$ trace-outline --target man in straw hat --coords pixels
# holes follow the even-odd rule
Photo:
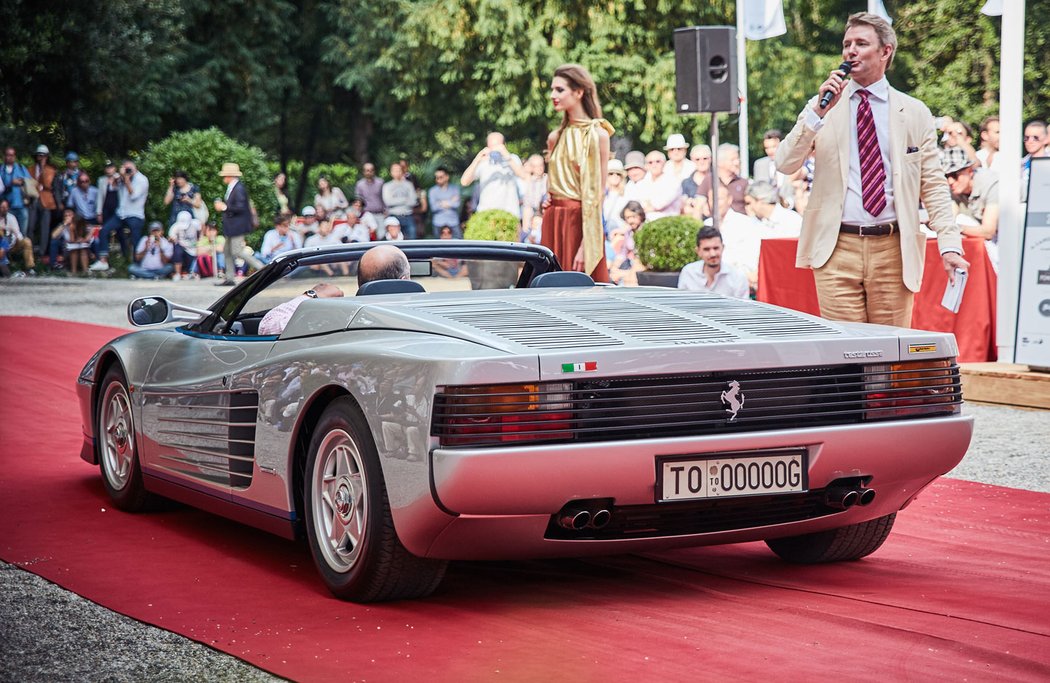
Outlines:
[[[243,183],[239,180],[242,174],[237,163],[223,163],[220,175],[227,186],[224,198],[214,202],[215,211],[223,213],[223,230],[225,237],[224,253],[226,277],[215,284],[222,286],[233,286],[236,272],[235,260],[239,256],[258,270],[264,265],[248,251],[246,245],[246,237],[253,229],[252,211],[248,192]]]

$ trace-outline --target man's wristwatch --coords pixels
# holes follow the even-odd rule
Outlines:
[[[311,289],[304,292],[304,295],[310,298],[311,298],[315,299],[319,297],[316,291],[312,289]]]

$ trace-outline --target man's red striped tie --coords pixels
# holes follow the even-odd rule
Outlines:
[[[870,104],[868,99],[870,94],[867,90],[857,90],[860,99],[857,112],[858,147],[861,172],[862,199],[865,210],[873,216],[878,216],[886,208],[885,185],[886,177]]]

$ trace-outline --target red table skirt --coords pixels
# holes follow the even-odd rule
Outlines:
[[[968,281],[959,314],[953,314],[940,305],[947,282],[947,278],[935,238],[927,240],[926,263],[920,292],[916,296],[913,312],[912,328],[954,333],[959,343],[959,362],[996,361],[995,327],[997,279],[981,238],[963,238],[964,257],[971,263]],[[794,267],[798,239],[765,239],[761,246],[758,281],[758,300],[819,316],[819,306],[812,271]]]

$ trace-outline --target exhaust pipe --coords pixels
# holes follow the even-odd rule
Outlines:
[[[830,507],[835,509],[844,510],[849,508],[858,503],[860,496],[856,489],[844,487],[830,487],[825,492],[825,504]]]
[[[558,525],[567,530],[579,531],[585,528],[591,523],[592,517],[590,512],[586,510],[572,509],[567,509],[558,517]]]
[[[611,512],[606,509],[600,509],[595,511],[591,517],[590,523],[590,527],[596,530],[604,528],[611,520]]]
[[[876,492],[874,489],[862,488],[857,490],[858,496],[856,504],[862,506],[866,506],[870,504],[875,500]]]

